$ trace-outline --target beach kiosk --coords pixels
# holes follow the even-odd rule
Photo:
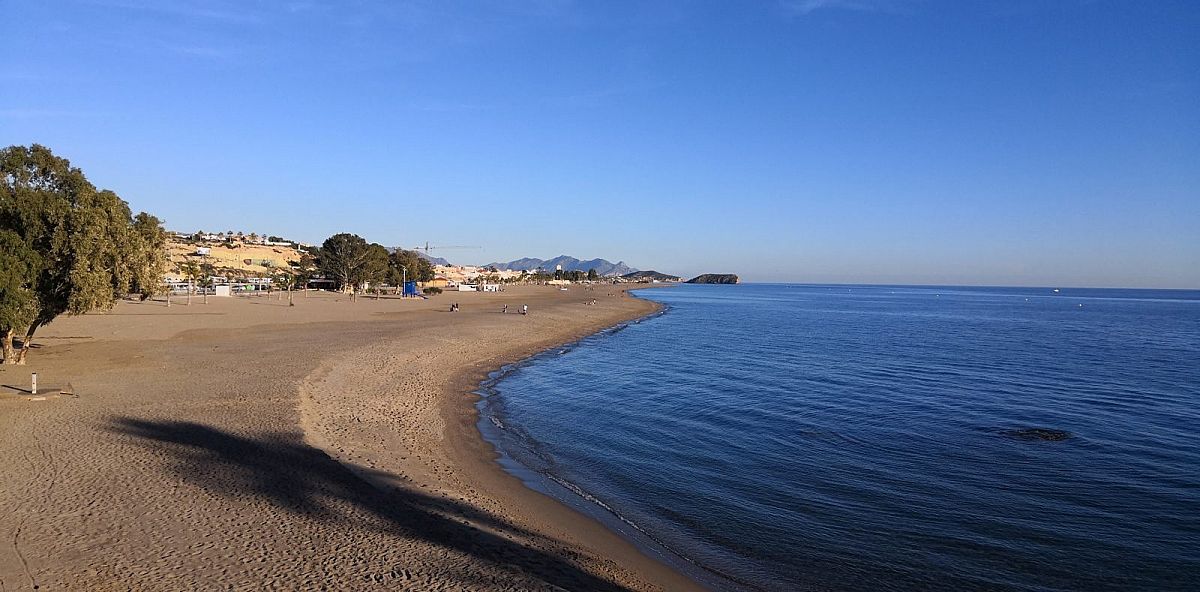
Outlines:
[[[404,283],[402,295],[406,297],[415,297],[418,295],[417,284],[415,281],[409,281]]]

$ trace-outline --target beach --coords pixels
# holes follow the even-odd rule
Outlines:
[[[528,488],[494,463],[496,452],[478,433],[474,391],[490,370],[654,311],[657,306],[603,284],[593,289],[514,286],[495,294],[450,292],[427,300],[378,299],[323,292],[278,299],[260,296],[172,301],[122,302],[112,311],[56,320],[38,335],[27,366],[0,369],[0,447],[4,452],[0,496],[4,542],[0,549],[2,589],[384,589],[457,590],[469,589],[680,590],[698,587],[592,520]],[[39,397],[28,392],[31,371],[39,373]],[[515,313],[525,303],[530,315]]]

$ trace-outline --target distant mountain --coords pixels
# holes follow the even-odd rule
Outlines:
[[[678,282],[682,279],[678,276],[674,276],[651,270],[649,271],[640,271],[624,274],[620,277],[624,280],[637,282],[642,281]]]
[[[576,258],[564,255],[545,260],[534,258],[524,258],[504,263],[497,262],[488,264],[483,267],[494,267],[500,270],[519,270],[532,271],[540,268],[548,272],[553,272],[560,266],[565,271],[579,271],[586,272],[593,268],[600,276],[618,276],[637,271],[636,268],[630,267],[622,261],[615,263],[602,259],[580,260]]]
[[[416,250],[416,252],[419,257],[428,261],[434,265],[439,265],[448,266],[452,264],[445,259],[440,257],[434,257],[421,250]]]

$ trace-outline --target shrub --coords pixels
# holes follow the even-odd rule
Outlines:
[[[429,287],[423,288],[423,292],[428,295],[442,294],[444,292],[440,287],[433,286]]]

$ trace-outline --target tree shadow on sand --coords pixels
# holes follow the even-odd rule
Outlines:
[[[462,553],[535,581],[570,590],[622,591],[626,588],[591,574],[562,557],[510,540],[509,536],[546,542],[550,541],[480,509],[462,503],[411,490],[387,473],[363,469],[361,473],[375,485],[391,483],[381,488],[372,485],[318,449],[304,443],[299,433],[274,433],[252,439],[193,422],[150,421],[120,417],[111,428],[114,432],[135,438],[157,450],[164,450],[179,460],[173,471],[177,476],[199,487],[234,497],[253,495],[306,518],[345,525],[347,520],[359,520],[354,526],[369,528],[396,537],[419,540]],[[480,584],[472,574],[447,573],[439,575],[471,587]],[[342,510],[347,504],[365,515]]]

